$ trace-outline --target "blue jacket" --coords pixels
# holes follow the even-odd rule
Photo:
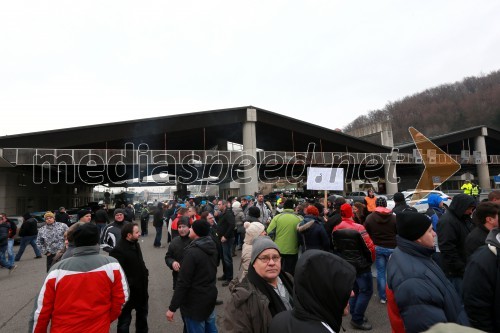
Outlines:
[[[460,325],[469,326],[468,319],[463,307],[461,299],[439,266],[431,259],[434,249],[425,247],[401,237],[397,236],[397,246],[389,260],[387,268],[387,288],[392,290],[407,333],[425,331],[436,323],[445,322],[452,322]]]

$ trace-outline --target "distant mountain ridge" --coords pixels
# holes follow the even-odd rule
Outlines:
[[[493,128],[500,129],[500,70],[483,76],[464,78],[462,81],[443,85],[423,91],[394,102],[389,102],[383,109],[370,111],[367,115],[363,115],[357,118],[344,128],[343,132],[349,132],[357,128],[384,121],[389,121],[392,126],[394,145],[412,140],[407,129],[412,126],[422,131],[425,135],[430,137],[479,125],[485,125]]]

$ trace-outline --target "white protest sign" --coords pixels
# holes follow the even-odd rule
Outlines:
[[[307,183],[307,190],[322,190],[343,191],[344,183],[344,172],[343,168],[323,168],[312,167],[308,168]]]

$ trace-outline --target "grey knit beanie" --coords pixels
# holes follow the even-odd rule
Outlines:
[[[280,251],[277,245],[267,236],[260,236],[255,239],[252,246],[251,261],[252,266],[256,259],[264,250],[269,249],[276,249],[279,253]]]

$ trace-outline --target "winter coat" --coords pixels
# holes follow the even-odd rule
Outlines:
[[[266,296],[245,278],[242,282],[230,287],[231,297],[225,306],[224,316],[218,324],[221,332],[228,333],[245,333],[249,332],[256,333],[266,333],[273,317],[268,307],[269,301]]]
[[[56,222],[60,222],[66,224],[68,227],[71,226],[71,219],[68,213],[66,212],[62,212],[58,211],[55,215],[55,220]]]
[[[392,210],[393,213],[397,215],[398,214],[402,212],[404,210],[411,207],[405,202],[400,202],[402,203],[396,203],[393,209]]]
[[[490,231],[482,224],[478,224],[467,236],[465,240],[465,251],[467,259],[480,247],[485,245],[486,239]]]
[[[352,229],[339,229],[341,230],[334,231],[332,235],[332,239],[334,246],[334,253],[349,262],[356,270],[358,275],[365,273],[370,272],[373,261],[370,250],[361,236],[360,232]]]
[[[273,317],[269,308],[270,301],[262,291],[261,291],[245,277],[242,282],[235,285],[230,285],[231,297],[225,306],[224,312],[224,316],[219,319],[218,326],[223,333],[267,333]],[[287,275],[289,280],[293,281],[291,275]],[[287,273],[281,272],[280,277]]]
[[[135,213],[133,208],[126,206],[128,207],[124,208],[125,214],[124,213],[125,217],[124,220],[128,222],[133,222],[135,218]]]
[[[284,209],[283,212],[275,216],[272,220],[267,229],[268,236],[274,233],[274,242],[278,245],[281,254],[294,255],[298,253],[298,239],[297,228],[298,224],[302,221],[302,217],[294,213],[293,209]]]
[[[373,242],[363,226],[349,219],[344,219],[339,225],[334,228],[334,232],[332,234],[332,240],[334,247],[334,253],[336,253],[355,267],[358,274],[369,272],[371,269],[371,265],[375,259],[375,248]]]
[[[391,210],[381,207],[377,207],[375,211],[366,218],[365,225],[366,230],[370,236],[376,246],[392,249],[396,247],[396,236],[397,232],[396,225],[396,215],[393,214]]]
[[[143,302],[148,300],[148,280],[149,272],[144,262],[139,242],[132,242],[122,239],[111,251],[109,255],[117,259],[125,273],[130,290],[130,302]]]
[[[4,223],[0,223],[0,246],[7,244],[10,226],[10,224],[6,222]]]
[[[303,254],[297,263],[294,279],[294,310],[278,313],[272,320],[269,333],[329,333],[327,326],[334,332],[340,332],[343,311],[348,302],[357,271],[349,263],[337,256],[323,251],[311,250]]]
[[[302,221],[297,226],[298,237],[299,243],[302,247],[302,251],[306,251],[312,249],[316,249],[325,251],[329,251],[330,247],[329,238],[321,221],[317,217],[310,215],[306,215]]]
[[[422,332],[439,322],[453,322],[461,325],[468,326],[468,320],[460,298],[455,289],[438,265],[431,258],[435,248],[429,248],[422,246],[415,242],[397,236],[397,247],[389,259],[387,267],[387,286],[394,294],[394,298],[388,298],[389,303],[395,301],[395,305],[391,303],[390,306],[397,306],[407,333]]]
[[[463,280],[463,293],[464,305],[472,327],[488,332],[500,332],[500,249],[500,244],[498,240],[500,236],[500,230],[497,228],[490,231],[486,239],[486,244],[475,251],[469,259],[465,272]]]
[[[445,213],[441,217],[437,225],[437,232],[439,248],[441,253],[442,269],[447,277],[462,277],[464,272],[466,263],[465,242],[466,237],[472,230],[474,226],[469,215],[463,215],[469,206],[475,206],[475,201],[473,197],[464,194],[460,194],[455,196],[450,206]]]
[[[235,217],[235,228],[238,233],[240,233],[243,231],[244,231],[243,223],[245,222],[245,215],[241,207],[233,207],[232,210]]]
[[[165,262],[168,267],[172,270],[172,274],[174,281],[174,285],[175,287],[179,272],[173,270],[173,264],[176,260],[180,265],[183,260],[185,252],[185,248],[191,243],[191,238],[190,240],[189,235],[175,237],[170,243],[167,252],[165,256]]]
[[[63,249],[65,245],[64,242],[64,233],[68,230],[68,226],[66,224],[58,222],[53,222],[55,223],[45,225],[38,230],[38,233],[36,243],[38,247],[43,254],[49,253],[54,254]]]
[[[190,240],[189,235],[184,236],[180,236],[173,239],[170,243],[167,252],[165,256],[165,262],[167,266],[171,269],[173,269],[172,264],[176,261],[181,264],[184,257],[184,252],[186,247],[191,243],[191,238]]]
[[[245,233],[244,243],[242,247],[241,258],[239,270],[238,277],[233,280],[233,284],[241,282],[246,275],[247,275],[248,269],[251,259],[252,246],[254,239],[260,235],[252,238],[249,233]],[[258,218],[255,218],[251,216],[248,216],[245,222],[260,222]]]
[[[153,226],[156,227],[162,227],[164,222],[164,213],[162,209],[156,209],[158,210],[154,213],[153,220]],[[177,230],[176,228],[175,230]]]
[[[101,208],[102,209],[97,210],[95,214],[95,223],[109,223],[109,219],[107,211],[105,209]]]
[[[224,236],[227,239],[234,238],[235,217],[232,210],[228,207],[225,212],[220,214],[218,218],[217,225],[217,233],[220,239]]]
[[[38,234],[37,221],[35,218],[31,218],[23,222],[20,229],[19,234],[20,237],[31,236],[35,236]]]
[[[121,229],[125,223],[130,223],[125,221],[121,222],[114,222],[106,226],[102,233],[100,241],[102,251],[110,252],[120,241],[121,239]]]
[[[268,207],[264,202],[261,204],[258,202],[256,202],[254,206],[260,209],[260,214],[259,221],[265,225],[266,226],[268,225],[270,220],[271,220],[272,214]]]
[[[121,313],[122,307],[129,298],[127,280],[121,266],[115,258],[99,255],[99,246],[84,246],[76,248],[74,257],[62,261],[52,266],[35,301],[35,310],[30,323],[30,332],[47,332],[50,321],[50,332],[56,333],[65,332],[93,332],[100,333],[109,332],[111,322],[115,321]]]
[[[214,310],[217,297],[216,279],[217,269],[216,261],[217,255],[216,245],[209,235],[194,240],[186,247],[182,264],[179,274],[175,291],[168,309],[174,312],[180,307],[182,315],[197,321],[205,321]]]
[[[341,214],[340,216],[340,211],[336,210],[335,210],[328,214],[328,220],[324,223],[324,227],[329,239],[330,248],[330,252],[333,252],[332,235],[332,234],[334,227],[341,223],[342,219]]]

